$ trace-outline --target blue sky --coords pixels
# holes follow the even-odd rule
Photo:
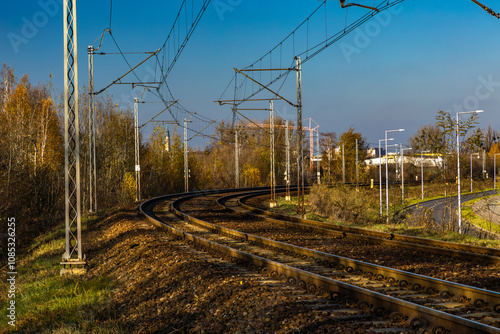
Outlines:
[[[407,132],[395,135],[397,141],[405,142],[420,126],[434,122],[438,109],[449,110],[454,115],[456,110],[485,109],[480,116],[480,126],[500,130],[500,71],[498,59],[500,52],[500,22],[469,0],[407,0],[380,20],[374,19],[306,63],[302,69],[304,118],[312,117],[320,126],[320,131],[333,131],[339,134],[353,126],[372,143],[377,143],[387,129],[405,128]],[[219,98],[234,74],[233,67],[243,68],[262,56],[286,36],[321,3],[315,0],[263,1],[237,0],[213,0],[169,78],[169,86],[184,107],[212,119],[230,119],[230,110],[213,102]],[[33,82],[47,82],[52,73],[54,88],[63,89],[62,0],[42,0],[25,2],[11,1],[4,3],[0,18],[0,60],[15,68],[17,77],[27,73]],[[136,2],[114,0],[111,30],[123,51],[154,51],[163,45],[182,0]],[[109,25],[110,1],[78,1],[78,35],[80,87],[87,84],[87,46],[93,43]],[[127,70],[127,66],[121,57],[108,55],[95,57],[95,89],[103,88]],[[367,12],[363,9],[341,9],[337,1],[329,1],[327,7],[327,25],[329,34],[343,28],[345,24]],[[130,108],[134,93],[129,86],[115,86],[108,91],[123,108]],[[295,110],[282,102],[276,102],[276,109],[279,115],[295,120]],[[150,104],[141,109],[141,124],[159,111],[159,105]],[[294,78],[289,78],[282,93],[295,102]],[[317,31],[311,20],[310,40],[320,38],[323,21],[319,21]],[[137,71],[139,77],[145,78],[154,66],[151,62]],[[109,38],[105,38],[102,51],[115,52],[116,48]],[[263,112],[247,112],[247,117],[263,119],[267,114]],[[492,0],[482,0],[494,10],[500,11],[500,4]],[[136,63],[144,56],[128,56],[130,63]],[[306,40],[297,36],[297,45]],[[371,5],[373,0],[357,0]]]

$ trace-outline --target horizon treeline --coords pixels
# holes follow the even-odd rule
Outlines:
[[[5,223],[8,217],[15,217],[19,247],[26,246],[33,237],[64,220],[64,125],[62,97],[55,94],[51,82],[32,85],[27,74],[17,79],[13,69],[4,63],[0,73],[0,181],[0,217]],[[249,127],[243,122],[233,124],[223,121],[217,122],[209,143],[202,149],[189,148],[189,190],[234,188],[236,184],[235,155],[235,132],[238,131],[239,155],[239,187],[269,186],[270,173],[269,120],[265,119],[260,127]],[[97,207],[100,212],[135,201],[135,145],[133,111],[120,109],[109,94],[96,99],[96,161]],[[158,125],[140,142],[141,194],[142,199],[184,191],[184,162],[183,141],[176,127],[168,133],[165,127]],[[322,159],[320,167],[323,182],[334,183],[343,181],[345,170],[345,182],[356,182],[356,156],[355,141],[358,141],[359,182],[369,183],[371,178],[377,179],[377,168],[364,166],[368,147],[367,139],[353,128],[337,136],[335,132],[321,133],[320,142]],[[88,95],[85,91],[79,96],[81,193],[82,212],[89,211],[89,166]],[[451,119],[441,112],[436,124],[422,127],[408,141],[417,149],[430,149],[437,153],[449,149],[441,139],[453,136]],[[489,128],[485,131],[478,129],[470,132],[463,152],[470,152],[482,149],[491,154],[498,153],[498,133]],[[277,185],[284,185],[286,176],[285,121],[279,117],[275,121],[275,160]],[[296,131],[290,130],[290,144],[291,184],[296,184],[297,150]],[[310,163],[309,144],[305,139],[303,144],[306,170],[306,182],[316,182],[317,162]],[[475,120],[464,122],[464,129],[472,130]],[[338,148],[344,146],[344,166]],[[2,224],[2,236],[6,231],[6,224]],[[409,167],[404,174],[413,172]]]

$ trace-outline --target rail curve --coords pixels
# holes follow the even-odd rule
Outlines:
[[[493,292],[449,282],[333,255],[294,245],[269,239],[223,227],[197,218],[184,212],[181,207],[183,203],[199,197],[220,194],[222,190],[163,196],[144,202],[141,206],[141,211],[154,225],[159,226],[190,243],[212,249],[231,258],[234,262],[245,265],[276,278],[284,279],[291,284],[297,284],[312,293],[328,294],[332,298],[346,298],[367,311],[390,315],[394,319],[405,323],[411,327],[429,333],[500,333],[499,328],[473,320],[467,314],[487,314],[486,318],[497,318],[500,311],[500,294]],[[161,221],[154,212],[155,205],[172,199],[171,209],[182,219],[202,227],[211,233],[232,237],[248,247],[252,246],[265,248],[269,254],[264,256],[241,250],[223,243],[205,238],[176,228]],[[454,303],[458,305],[455,310],[458,315],[440,310],[439,305]],[[262,189],[238,189],[223,192],[247,192],[252,191],[254,195]],[[422,300],[428,301],[435,299],[434,308],[422,305]],[[309,263],[299,264],[290,258],[296,258]],[[279,257],[289,257],[289,262],[280,261]],[[356,280],[363,281],[363,284],[352,284]]]

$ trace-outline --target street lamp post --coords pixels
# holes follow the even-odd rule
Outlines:
[[[422,151],[421,149],[421,196],[423,201],[424,199],[424,181],[423,164],[423,153],[427,153],[431,152],[427,150],[426,151]]]
[[[392,144],[390,145],[386,145],[387,149],[386,147],[386,165],[387,167],[389,153],[388,150],[391,147],[395,147],[396,149],[396,153],[395,151],[394,156],[396,155],[398,150],[397,149],[399,146],[399,144]],[[386,187],[386,194],[387,194],[389,190],[387,186]],[[388,178],[388,172],[386,175],[386,181]],[[387,215],[389,215],[389,213],[387,210]],[[395,157],[394,160],[396,160]]]
[[[379,156],[379,190],[380,194],[379,198],[380,210],[380,217],[384,216],[383,215],[382,202],[382,177],[381,168],[382,164],[381,149],[381,141],[387,141],[384,139],[380,139],[379,142],[379,152],[378,150]],[[388,141],[394,140],[394,138],[389,138]]]
[[[387,223],[389,220],[389,203],[388,184],[388,168],[387,157],[386,160],[386,205],[387,219]],[[386,156],[387,154],[387,134],[390,132],[401,132],[405,130],[403,129],[398,129],[394,130],[385,130],[385,144]]]
[[[461,190],[460,185],[461,187],[460,180],[460,162],[459,158],[460,154],[460,143],[459,122],[459,115],[464,114],[475,113],[479,113],[484,111],[482,110],[477,110],[475,111],[457,112],[456,115],[456,130],[457,152],[457,172],[458,200],[458,223],[459,231],[460,235],[462,233],[461,218],[462,218],[461,211]]]

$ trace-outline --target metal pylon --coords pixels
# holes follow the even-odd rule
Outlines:
[[[290,121],[286,120],[285,127],[285,135],[286,155],[286,175],[285,179],[286,183],[286,193],[285,200],[289,201],[291,200],[290,187],[291,180],[290,167],[290,149],[289,128],[289,122]]]
[[[64,131],[65,143],[65,210],[66,246],[62,261],[63,268],[60,273],[72,272],[82,269],[76,267],[84,265],[85,261],[82,253],[81,236],[81,209],[80,178],[79,141],[78,96],[78,77],[77,42],[76,0],[65,0],[63,9],[64,39],[64,71],[66,75],[64,79],[64,111],[65,127]]]
[[[184,122],[184,143],[183,147],[184,151],[184,177],[185,193],[189,192],[189,177],[188,156],[188,148],[187,127],[187,123],[188,121],[185,117]]]
[[[276,207],[276,203],[275,188],[276,184],[275,175],[275,155],[274,148],[275,126],[273,101],[270,101],[270,163],[271,193],[270,206],[271,208]]]
[[[89,212],[97,212],[97,201],[96,174],[96,113],[94,97],[94,88],[93,65],[93,60],[94,50],[93,46],[88,46],[89,74],[89,117],[88,121],[89,125],[88,132],[89,130]]]
[[[238,134],[238,130],[235,130],[235,188],[239,188],[239,151]]]
[[[298,180],[297,184],[298,190],[297,194],[298,196],[297,210],[297,214],[301,215],[305,215],[304,191],[304,170],[303,147],[303,137],[302,114],[302,100],[301,77],[301,57],[296,57],[297,87],[297,134],[298,138],[297,143],[297,176]]]
[[[140,170],[141,172],[140,161],[140,145],[139,126],[138,103],[138,99],[134,97],[134,123],[135,145],[135,169],[136,191],[136,201],[141,201],[141,188],[140,181],[141,175]]]

